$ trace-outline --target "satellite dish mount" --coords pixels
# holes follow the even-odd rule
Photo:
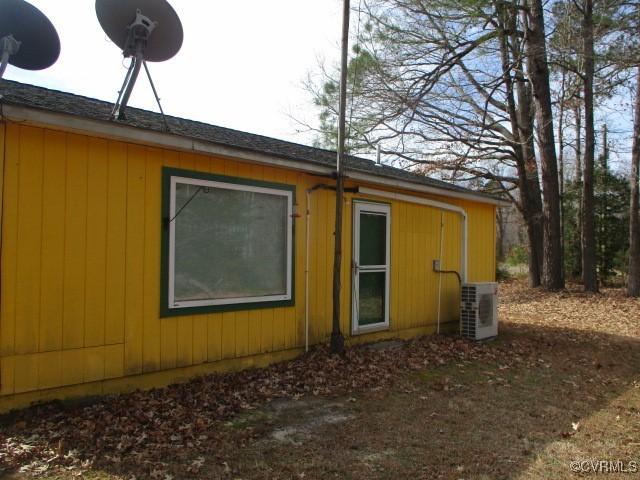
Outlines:
[[[158,24],[142,14],[140,9],[136,9],[136,18],[132,24],[127,28],[128,32],[127,41],[124,52],[125,56],[135,56],[142,55],[144,49],[152,32],[154,31]]]
[[[9,34],[0,39],[0,49],[1,53],[0,66],[0,78],[2,78],[9,62],[10,57],[17,54],[20,48],[21,42],[15,39],[12,34]]]
[[[162,116],[166,130],[168,128],[164,113],[147,65],[147,61],[158,62],[165,61],[172,57],[180,50],[183,39],[182,25],[176,13],[166,0],[96,0],[96,12],[100,23],[104,31],[115,44],[120,47],[125,58],[132,58],[117,100],[110,117],[111,120],[124,119],[126,108],[141,68],[144,67]]]
[[[163,115],[162,108],[145,61],[144,53],[150,37],[152,33],[158,25],[158,22],[153,21],[141,13],[141,9],[136,9],[136,17],[133,23],[127,27],[127,38],[123,54],[127,58],[131,57],[131,62],[123,84],[117,101],[111,113],[111,120],[118,118],[122,121],[125,117],[124,111],[129,100],[141,68],[144,64],[145,69],[153,90],[160,109]]]
[[[0,0],[0,78],[2,78],[8,64],[22,69],[33,70],[39,70],[47,68],[54,64],[60,55],[60,41],[54,26],[42,12],[32,5],[23,0]]]

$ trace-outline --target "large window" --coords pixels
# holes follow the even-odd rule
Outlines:
[[[168,315],[184,313],[190,309],[210,311],[266,306],[293,302],[292,287],[293,265],[293,216],[294,186],[256,182],[171,169],[165,169],[165,252],[165,295],[163,312]]]

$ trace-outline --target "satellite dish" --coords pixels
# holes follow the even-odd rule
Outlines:
[[[112,42],[122,49],[126,56],[135,54],[135,45],[130,45],[130,30],[138,24],[149,30],[144,48],[144,57],[146,61],[155,62],[165,61],[176,55],[180,49],[183,41],[183,29],[178,16],[170,4],[163,0],[96,0],[96,11],[101,26]]]
[[[1,54],[0,75],[1,79],[8,63],[20,68],[30,70],[39,70],[47,68],[55,63],[60,53],[60,41],[54,26],[42,12],[32,5],[23,0],[0,0],[0,50]]]
[[[183,29],[179,18],[175,11],[166,0],[96,0],[96,13],[101,26],[106,34],[117,46],[121,48],[125,57],[132,60],[119,96],[112,112],[111,119],[123,119],[125,109],[138,76],[141,67],[144,66],[159,105],[159,101],[145,61],[158,62],[166,61],[176,55],[182,46],[183,38]]]

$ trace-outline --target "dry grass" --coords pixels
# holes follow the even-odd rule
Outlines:
[[[43,475],[53,479],[66,479],[80,473],[86,478],[100,480],[123,478],[310,478],[395,479],[399,478],[450,479],[560,479],[581,477],[570,470],[570,461],[591,460],[621,461],[627,469],[640,459],[640,301],[628,299],[619,290],[608,290],[599,295],[584,295],[574,289],[552,294],[527,289],[520,281],[501,286],[501,333],[498,340],[477,346],[449,338],[426,338],[400,347],[377,351],[355,349],[347,358],[336,362],[320,353],[268,372],[285,378],[267,396],[248,397],[252,404],[217,417],[206,426],[206,449],[193,444],[163,445],[162,458],[139,456],[131,449],[115,463],[97,457],[84,466],[75,460],[66,463],[54,459]],[[248,377],[196,381],[180,390],[163,391],[107,401],[83,410],[52,406],[8,420],[0,453],[7,455],[7,445],[28,441],[28,435],[50,422],[60,436],[64,428],[51,420],[60,415],[68,421],[87,421],[87,415],[109,408],[149,408],[150,402],[177,393],[194,395],[193,390],[223,385],[228,389],[219,396],[241,393]],[[159,435],[155,427],[130,420],[135,435]],[[54,437],[43,433],[37,447],[55,453]],[[302,393],[287,385],[325,385],[321,391]],[[76,446],[80,460],[90,458],[91,446]],[[46,460],[45,455],[24,457],[24,464]],[[101,435],[122,435],[121,430],[104,427]],[[611,474],[606,478],[638,478],[638,474]],[[348,376],[369,377],[351,386]],[[249,377],[260,386],[262,377],[257,373]],[[179,417],[184,423],[201,417],[195,416]],[[28,473],[13,473],[14,478],[27,478]]]
[[[640,339],[640,301],[627,297],[624,289],[605,288],[598,294],[583,293],[578,285],[570,283],[567,289],[559,292],[551,293],[538,289],[529,289],[524,280],[520,280],[500,284],[501,317],[511,322],[542,327],[566,328],[589,334],[597,334],[601,333]]]

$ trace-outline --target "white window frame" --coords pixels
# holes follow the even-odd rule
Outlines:
[[[353,216],[353,261],[352,276],[353,280],[352,295],[352,334],[355,335],[390,329],[390,298],[391,244],[391,205],[387,204],[366,202],[367,201],[354,201]],[[356,262],[360,261],[360,213],[365,213],[382,214],[386,216],[386,261],[385,265],[370,265],[363,267],[359,264],[356,271]],[[361,326],[359,324],[359,282],[360,272],[385,272],[385,318],[383,322]]]
[[[176,221],[171,221],[169,225],[168,260],[168,303],[167,307],[171,310],[199,307],[231,305],[286,301],[292,299],[293,247],[293,192],[289,190],[283,190],[275,188],[263,187],[240,183],[233,183],[172,175],[170,179],[169,202],[169,218],[174,220],[176,213],[176,187],[178,183],[211,188],[253,192],[264,194],[287,197],[287,245],[286,294],[274,295],[203,300],[175,301],[175,237]]]

